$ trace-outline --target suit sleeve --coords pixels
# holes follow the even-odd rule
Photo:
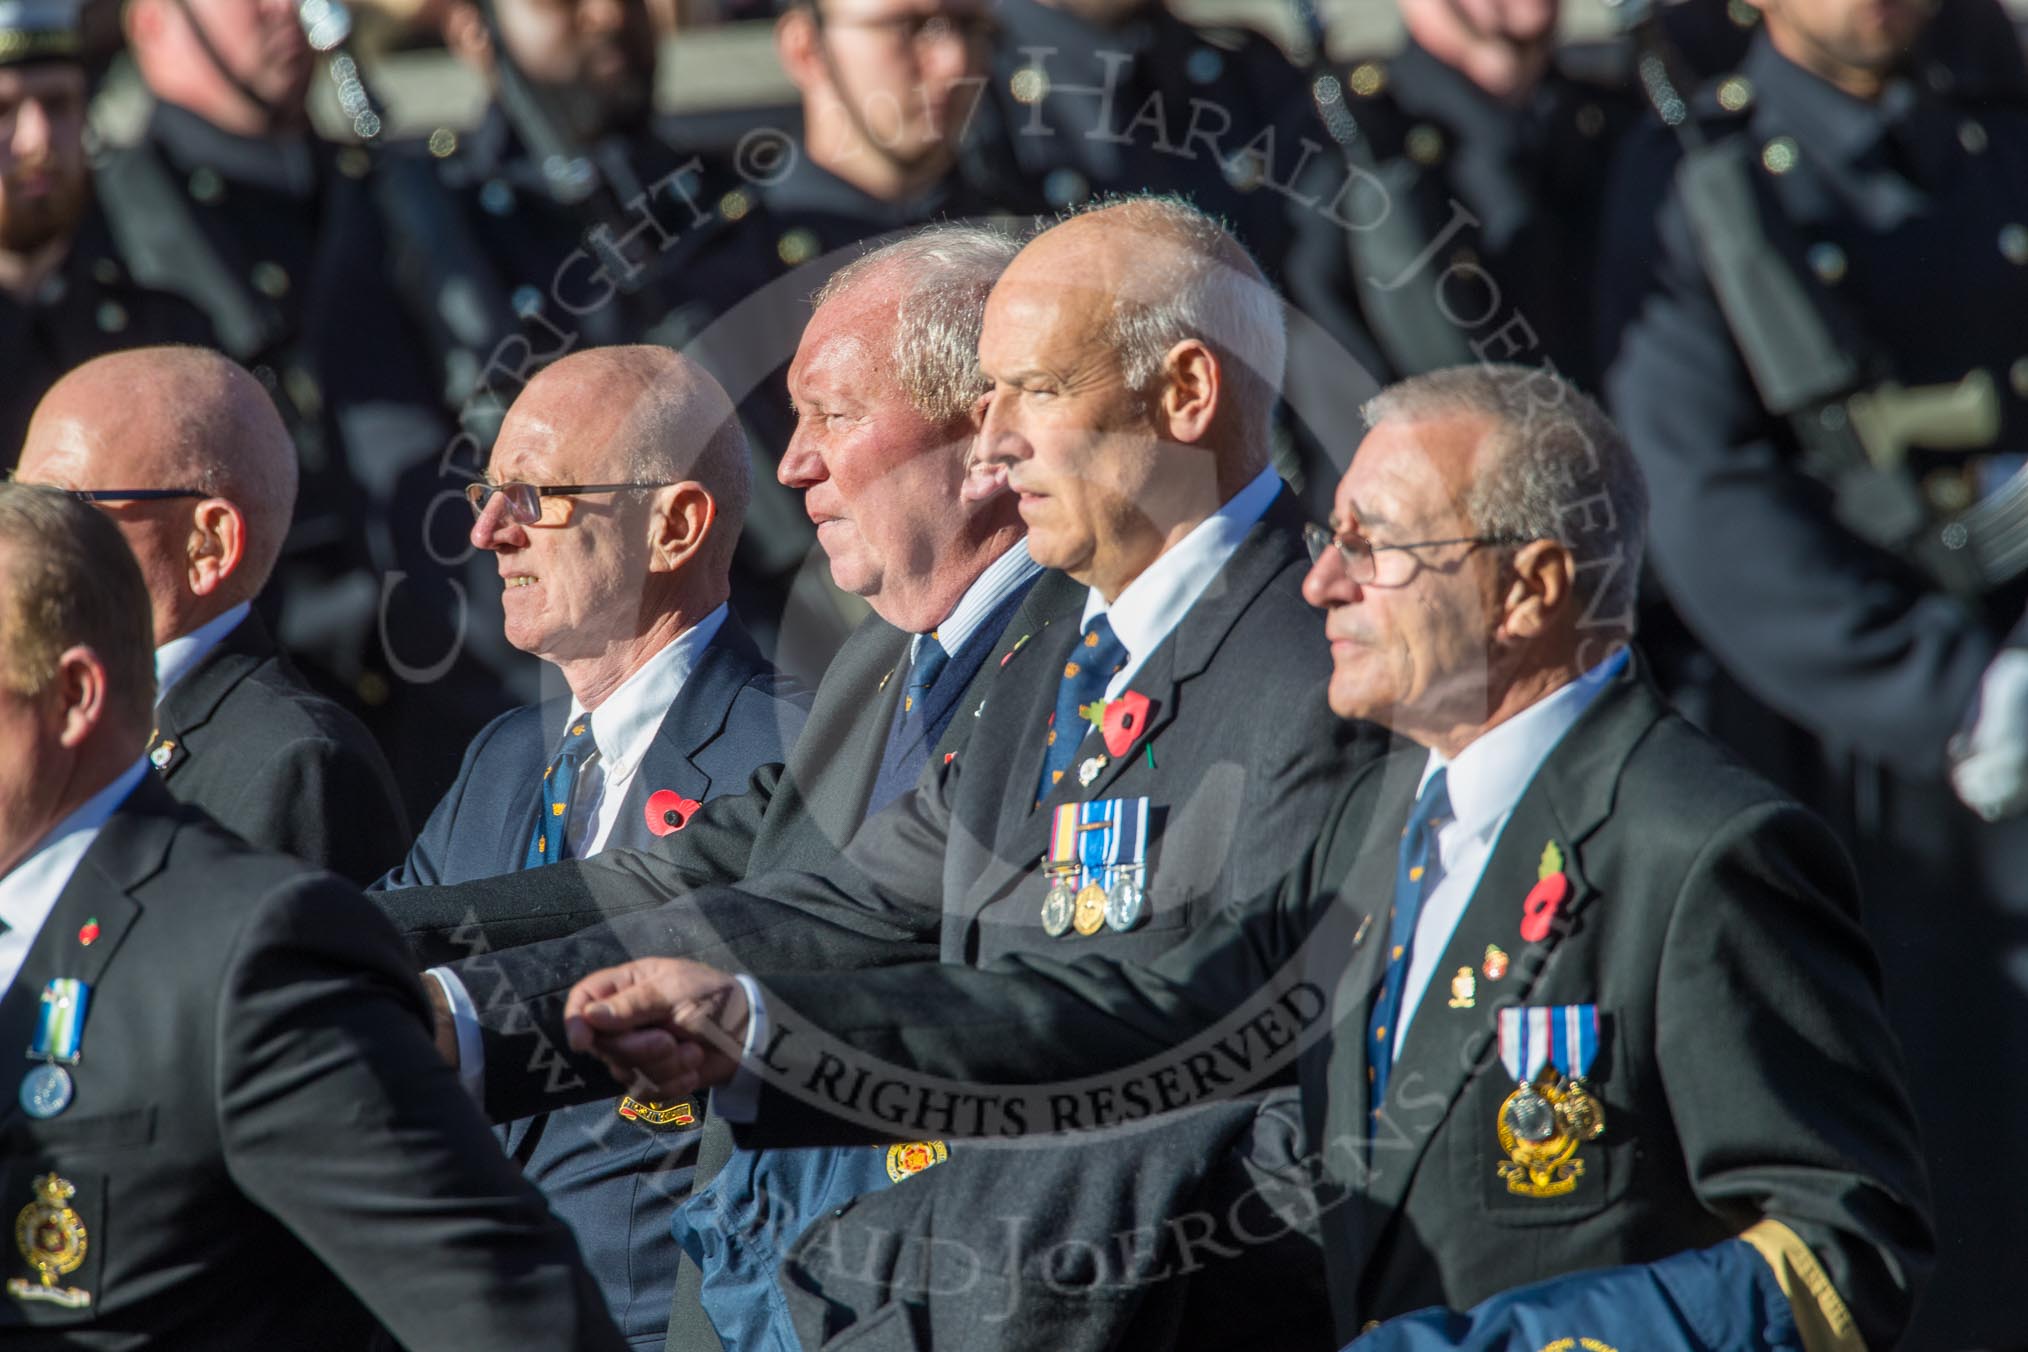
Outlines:
[[[508,715],[501,715],[475,736],[465,753],[455,781],[432,811],[429,819],[400,864],[391,869],[367,889],[370,894],[435,886],[441,883],[458,828],[458,819],[467,786],[473,782],[486,747]],[[383,910],[395,910],[392,904],[382,903]]]
[[[1608,401],[1647,477],[1651,502],[1650,555],[1664,587],[1695,635],[1752,694],[1809,730],[1905,772],[1941,774],[1949,737],[1958,730],[1998,644],[1964,604],[1935,588],[1900,560],[1860,539],[1835,521],[1828,492],[1801,473],[1785,435],[1766,414],[1710,287],[1666,168],[1676,161],[1653,142],[1636,136],[1620,159],[1600,283],[1602,340],[1613,349],[1604,383]]]
[[[1933,1254],[1926,1187],[1895,1037],[1885,1017],[1874,955],[1857,922],[1856,884],[1830,829],[1793,804],[1769,803],[1742,812],[1715,834],[1685,877],[1665,939],[1656,992],[1657,1056],[1688,1173],[1705,1204],[1743,1232],[1764,1218],[1787,1226],[1815,1255],[1870,1346],[1893,1346]]]
[[[754,1121],[737,1129],[742,1146],[776,1146],[890,1138],[909,1124],[883,1129],[850,1112],[835,1065],[869,1066],[875,1078],[935,1077],[992,1092],[1004,1086],[1037,1086],[1126,1071],[1116,1098],[1080,1099],[1074,1123],[1062,1099],[1034,1095],[1017,1120],[938,1121],[937,1136],[1019,1134],[1128,1121],[1284,1078],[1326,1008],[1358,916],[1324,880],[1339,874],[1318,845],[1277,884],[1253,898],[1225,906],[1181,944],[1144,966],[1095,956],[1068,963],[1032,955],[1011,956],[982,969],[924,963],[856,973],[782,973],[763,980],[770,1039],[760,1069],[765,1084]],[[1199,1079],[1197,1067],[1220,1073]]]
[[[448,963],[520,946],[558,941],[628,913],[647,911],[701,888],[732,883],[746,877],[754,842],[779,788],[784,767],[769,763],[755,772],[745,793],[710,799],[692,816],[684,829],[661,838],[647,850],[613,849],[592,857],[450,886],[426,886],[375,898],[408,942],[420,966]]]
[[[238,803],[222,817],[244,825],[246,839],[258,846],[292,855],[364,887],[402,859],[410,841],[406,817],[385,762],[337,739],[305,736],[265,757],[256,773],[242,785]]]
[[[217,999],[217,1111],[227,1170],[240,1190],[297,1234],[406,1347],[482,1351],[512,1346],[563,1349],[624,1347],[566,1230],[498,1150],[470,1100],[430,1044],[425,1006],[397,937],[355,894],[328,879],[298,877],[254,906],[236,940]]]

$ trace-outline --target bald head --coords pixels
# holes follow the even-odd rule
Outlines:
[[[1219,438],[1249,476],[1266,465],[1271,421],[1285,368],[1286,340],[1281,300],[1247,250],[1215,219],[1180,199],[1154,196],[1101,201],[1035,237],[1008,270],[1009,280],[1062,286],[1066,277],[1093,293],[1092,318],[1120,364],[1128,388],[1149,395],[1163,374],[1166,357],[1177,344],[1192,340],[1205,344],[1218,360],[1224,401]]]
[[[576,696],[589,708],[729,595],[729,569],[751,495],[746,442],[725,391],[699,365],[663,347],[591,348],[557,361],[528,384],[505,417],[488,466],[489,481],[537,486],[615,485],[589,493],[543,497],[536,522],[515,519],[505,495],[496,496],[472,528],[472,543],[498,556],[508,641],[559,666]]]
[[[109,501],[99,504],[120,527],[141,564],[154,606],[158,644],[179,636],[259,592],[274,569],[293,513],[298,477],[296,450],[269,396],[249,374],[220,353],[194,346],[133,349],[95,359],[67,374],[41,399],[24,442],[17,479],[77,490],[189,489],[193,496],[157,501]]]

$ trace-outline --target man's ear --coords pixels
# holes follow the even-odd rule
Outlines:
[[[827,77],[820,49],[820,38],[814,13],[806,4],[793,4],[778,19],[774,28],[774,39],[778,60],[784,72],[805,98],[824,83]]]
[[[238,571],[246,555],[246,526],[244,517],[234,504],[222,498],[207,498],[194,509],[188,556],[188,586],[195,596],[210,596]]]
[[[60,744],[71,751],[80,747],[107,716],[109,689],[105,666],[94,650],[87,646],[77,644],[60,655],[53,687],[60,702],[62,722],[59,737]]]
[[[696,558],[716,523],[716,502],[702,484],[686,481],[660,490],[650,517],[651,536],[649,569],[651,573],[674,573]]]
[[[1217,358],[1202,341],[1188,338],[1172,347],[1164,358],[1160,414],[1164,439],[1181,444],[1194,444],[1203,440],[1210,430],[1223,396],[1223,374]]]
[[[442,31],[445,46],[461,63],[489,77],[493,71],[493,55],[491,37],[478,7],[467,0],[453,0],[444,13]]]
[[[1551,539],[1537,539],[1519,548],[1509,563],[1511,578],[1504,599],[1504,616],[1500,628],[1501,636],[1519,639],[1535,639],[1555,625],[1568,623],[1567,612],[1573,603],[1574,559],[1561,542]]]

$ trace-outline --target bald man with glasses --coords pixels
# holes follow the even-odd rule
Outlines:
[[[149,761],[173,796],[202,809],[248,842],[314,863],[358,883],[366,883],[400,858],[410,838],[407,821],[386,756],[359,719],[308,686],[253,609],[281,554],[297,496],[297,453],[270,399],[250,375],[219,353],[197,347],[156,347],[111,354],[80,366],[52,387],[33,414],[15,478],[66,489],[111,517],[140,562],[153,607],[157,693]]]

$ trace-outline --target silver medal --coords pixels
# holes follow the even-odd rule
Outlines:
[[[1074,915],[1076,890],[1067,875],[1059,875],[1051,882],[1042,907],[1042,921],[1045,932],[1052,937],[1060,937],[1069,931]]]
[[[53,1118],[66,1110],[74,1096],[74,1081],[64,1066],[46,1062],[31,1069],[23,1079],[19,1093],[19,1104],[29,1116],[39,1119]]]
[[[1145,911],[1145,893],[1139,868],[1121,868],[1108,891],[1106,910],[1106,920],[1109,927],[1117,932],[1130,931],[1140,923]]]

